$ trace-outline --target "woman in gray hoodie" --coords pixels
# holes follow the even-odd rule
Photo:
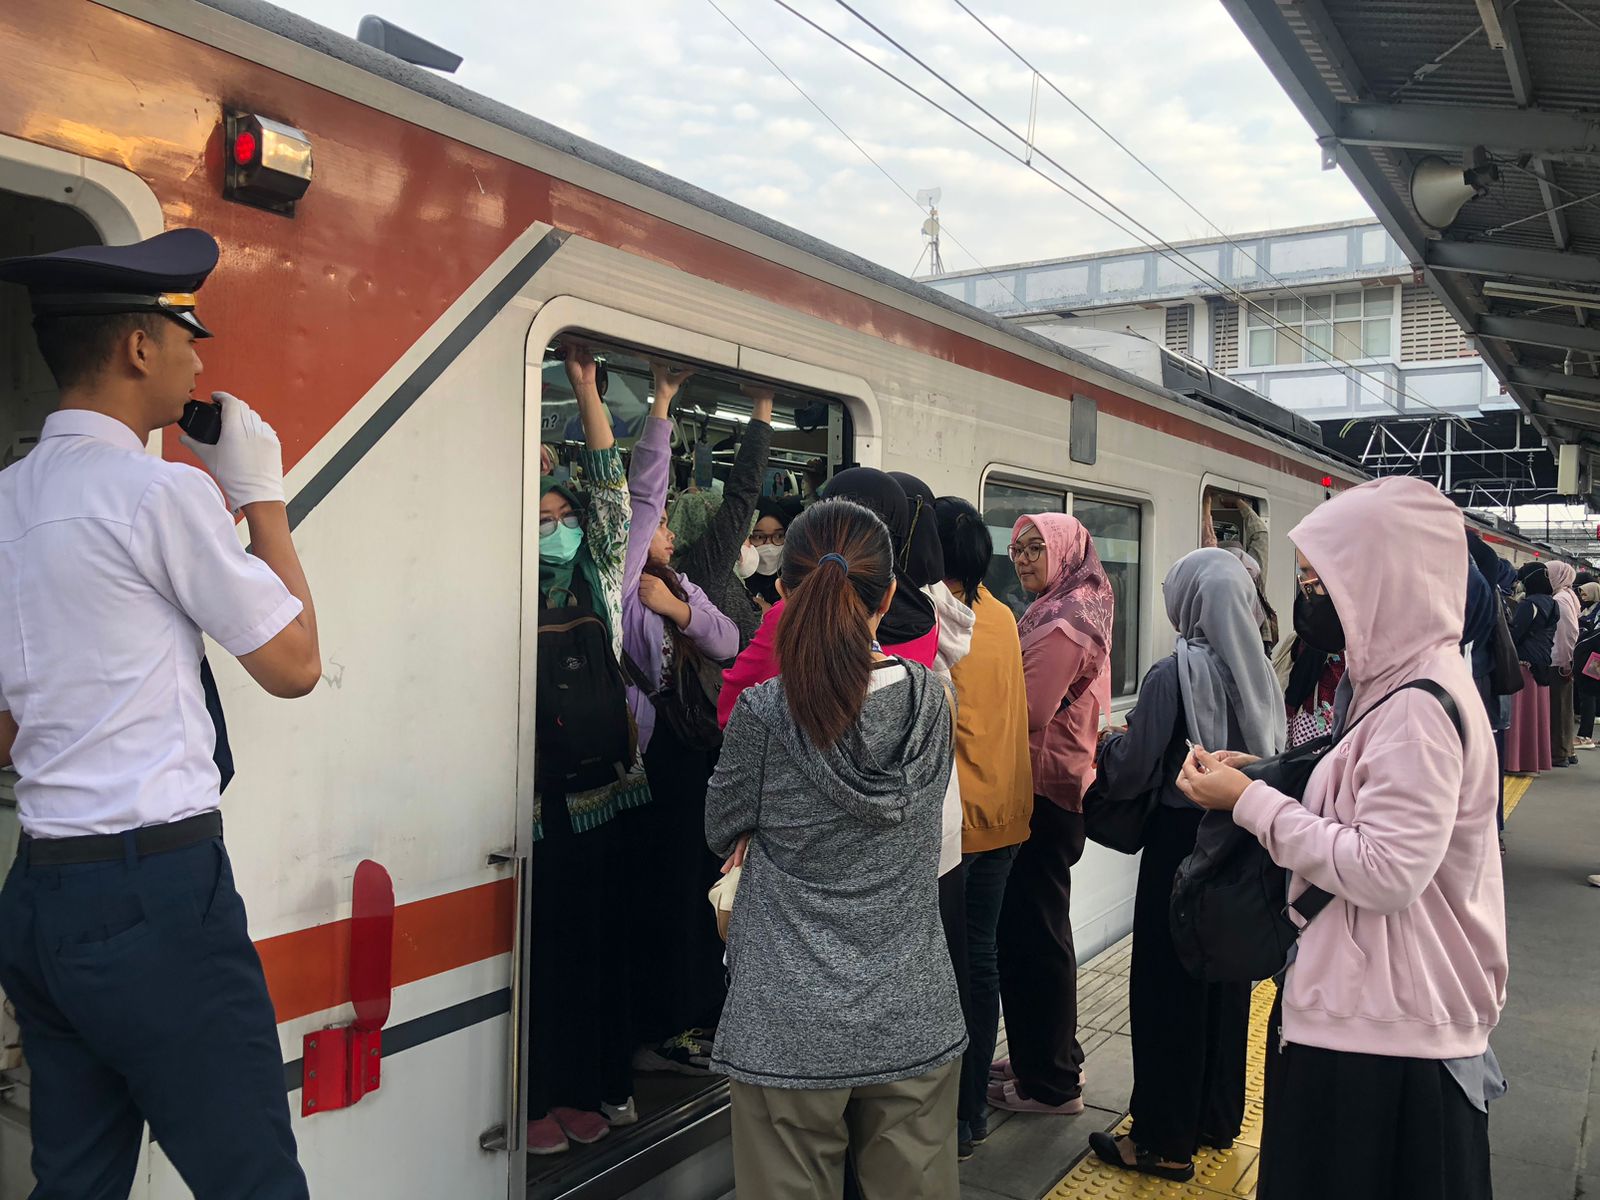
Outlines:
[[[938,876],[942,809],[952,773],[952,710],[946,687],[927,667],[882,655],[875,634],[895,590],[889,531],[871,511],[846,500],[829,500],[807,509],[787,530],[779,585],[787,603],[776,634],[781,675],[742,693],[734,709],[706,803],[707,841],[715,852],[741,858],[744,866],[728,937],[729,992],[712,1055],[712,1068],[730,1077],[736,1183],[741,1198],[764,1200],[840,1195],[847,1153],[866,1199],[911,1195],[930,1200],[956,1199],[956,1107],[959,1059],[968,1039],[939,915]]]

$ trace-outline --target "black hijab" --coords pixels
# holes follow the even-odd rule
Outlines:
[[[1541,595],[1548,596],[1552,595],[1552,587],[1545,564],[1541,562],[1531,562],[1524,565],[1518,572],[1518,578],[1523,584],[1525,592],[1530,596]]]
[[[1499,578],[1499,560],[1492,548],[1484,541],[1477,530],[1469,529],[1467,533],[1468,550],[1474,564],[1485,580],[1493,586]]]
[[[757,501],[753,523],[769,516],[778,521],[785,532],[790,523],[801,513],[802,507],[798,499],[763,497]],[[759,596],[770,605],[776,603],[781,599],[776,586],[780,571],[769,575],[756,572],[742,581],[748,593],[753,597]]]
[[[906,497],[910,512],[910,535],[900,557],[900,567],[908,578],[920,588],[942,581],[945,576],[944,556],[934,511],[935,498],[930,488],[918,478],[903,472],[889,472],[889,477],[899,484]]]
[[[821,493],[822,499],[850,499],[876,513],[888,527],[897,565],[896,574],[897,586],[888,612],[881,622],[878,635],[880,643],[890,646],[906,644],[926,635],[935,627],[936,619],[932,601],[919,590],[922,585],[906,572],[907,554],[913,535],[912,508],[902,487],[892,476],[873,468],[855,467],[839,472],[827,484]],[[937,546],[937,531],[933,518],[930,492],[928,502],[927,525]],[[942,546],[938,553],[942,579]],[[927,562],[923,561],[917,566],[926,568]]]

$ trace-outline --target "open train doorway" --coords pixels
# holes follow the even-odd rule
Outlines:
[[[25,288],[0,282],[0,469],[23,459],[35,445],[46,416],[56,408],[59,392],[36,346],[32,330],[32,311]],[[0,1200],[22,1200],[32,1189],[28,1111],[30,1092],[28,1072],[22,1057],[15,1019],[8,1007],[0,1016]],[[0,258],[39,253],[104,241],[92,223],[76,209],[0,188]],[[0,869],[8,869],[16,852],[19,834],[14,787],[17,776],[8,768],[0,768]],[[4,167],[0,163],[0,185],[4,184]]]
[[[732,1187],[725,1080],[708,1063],[727,982],[722,949],[706,894],[721,866],[704,844],[704,790],[716,757],[712,748],[686,742],[657,718],[640,762],[644,786],[617,786],[612,810],[599,792],[538,796],[529,866],[525,1062],[517,1085],[528,1098],[528,1200],[681,1200],[723,1195]],[[778,598],[766,557],[740,546],[782,548],[785,527],[854,456],[855,427],[846,393],[785,381],[805,368],[753,354],[734,344],[620,317],[616,333],[601,323],[557,327],[531,348],[539,392],[539,520],[553,538],[567,519],[588,538],[610,538],[601,497],[627,476],[634,490],[632,522],[648,522],[622,532],[637,576],[666,567],[693,576],[698,546],[721,546],[717,606],[731,622],[746,618],[743,637],[722,649],[736,652]],[[540,605],[565,560],[539,558]],[[646,545],[664,519],[666,562],[646,557]],[[586,449],[595,429],[608,428],[613,448],[602,457]],[[649,651],[623,618],[624,649],[644,660]],[[589,369],[604,419],[585,404]],[[663,375],[682,378],[670,403],[662,398]],[[637,666],[633,678],[665,691],[648,668]],[[669,635],[660,660],[681,653],[682,641]],[[547,491],[566,501],[545,514]],[[616,563],[617,546],[593,550]],[[732,657],[715,654],[717,673]]]

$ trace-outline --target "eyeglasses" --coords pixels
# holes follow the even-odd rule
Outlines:
[[[552,518],[540,517],[539,530],[541,536],[546,536],[556,532],[558,525],[575,529],[581,527],[581,520],[578,515],[570,513],[557,520]]]
[[[781,531],[769,534],[756,532],[751,534],[748,539],[751,545],[757,547],[769,545],[776,546],[783,546],[785,542],[785,531]]]
[[[1319,577],[1312,571],[1305,569],[1297,569],[1297,586],[1302,595],[1308,599],[1317,596],[1326,596],[1326,589]]]
[[[1007,552],[1010,559],[1014,562],[1021,561],[1031,564],[1037,562],[1046,550],[1045,542],[1039,541],[1026,544],[1012,543],[1007,546]]]

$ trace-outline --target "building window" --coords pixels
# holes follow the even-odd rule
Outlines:
[[[1115,601],[1110,662],[1112,694],[1119,697],[1135,694],[1139,680],[1139,627],[1142,512],[1136,504],[1074,494],[1043,485],[1033,486],[994,482],[984,484],[982,498],[983,515],[991,534],[996,553],[985,581],[990,592],[1005,603],[1020,617],[1032,598],[1021,588],[1006,551],[1016,520],[1025,515],[1047,512],[1067,512],[1077,517],[1090,533],[1113,590]]]
[[[1391,321],[1395,305],[1393,288],[1373,288],[1337,293],[1313,293],[1283,299],[1252,301],[1246,317],[1246,361],[1252,367],[1391,357]]]

